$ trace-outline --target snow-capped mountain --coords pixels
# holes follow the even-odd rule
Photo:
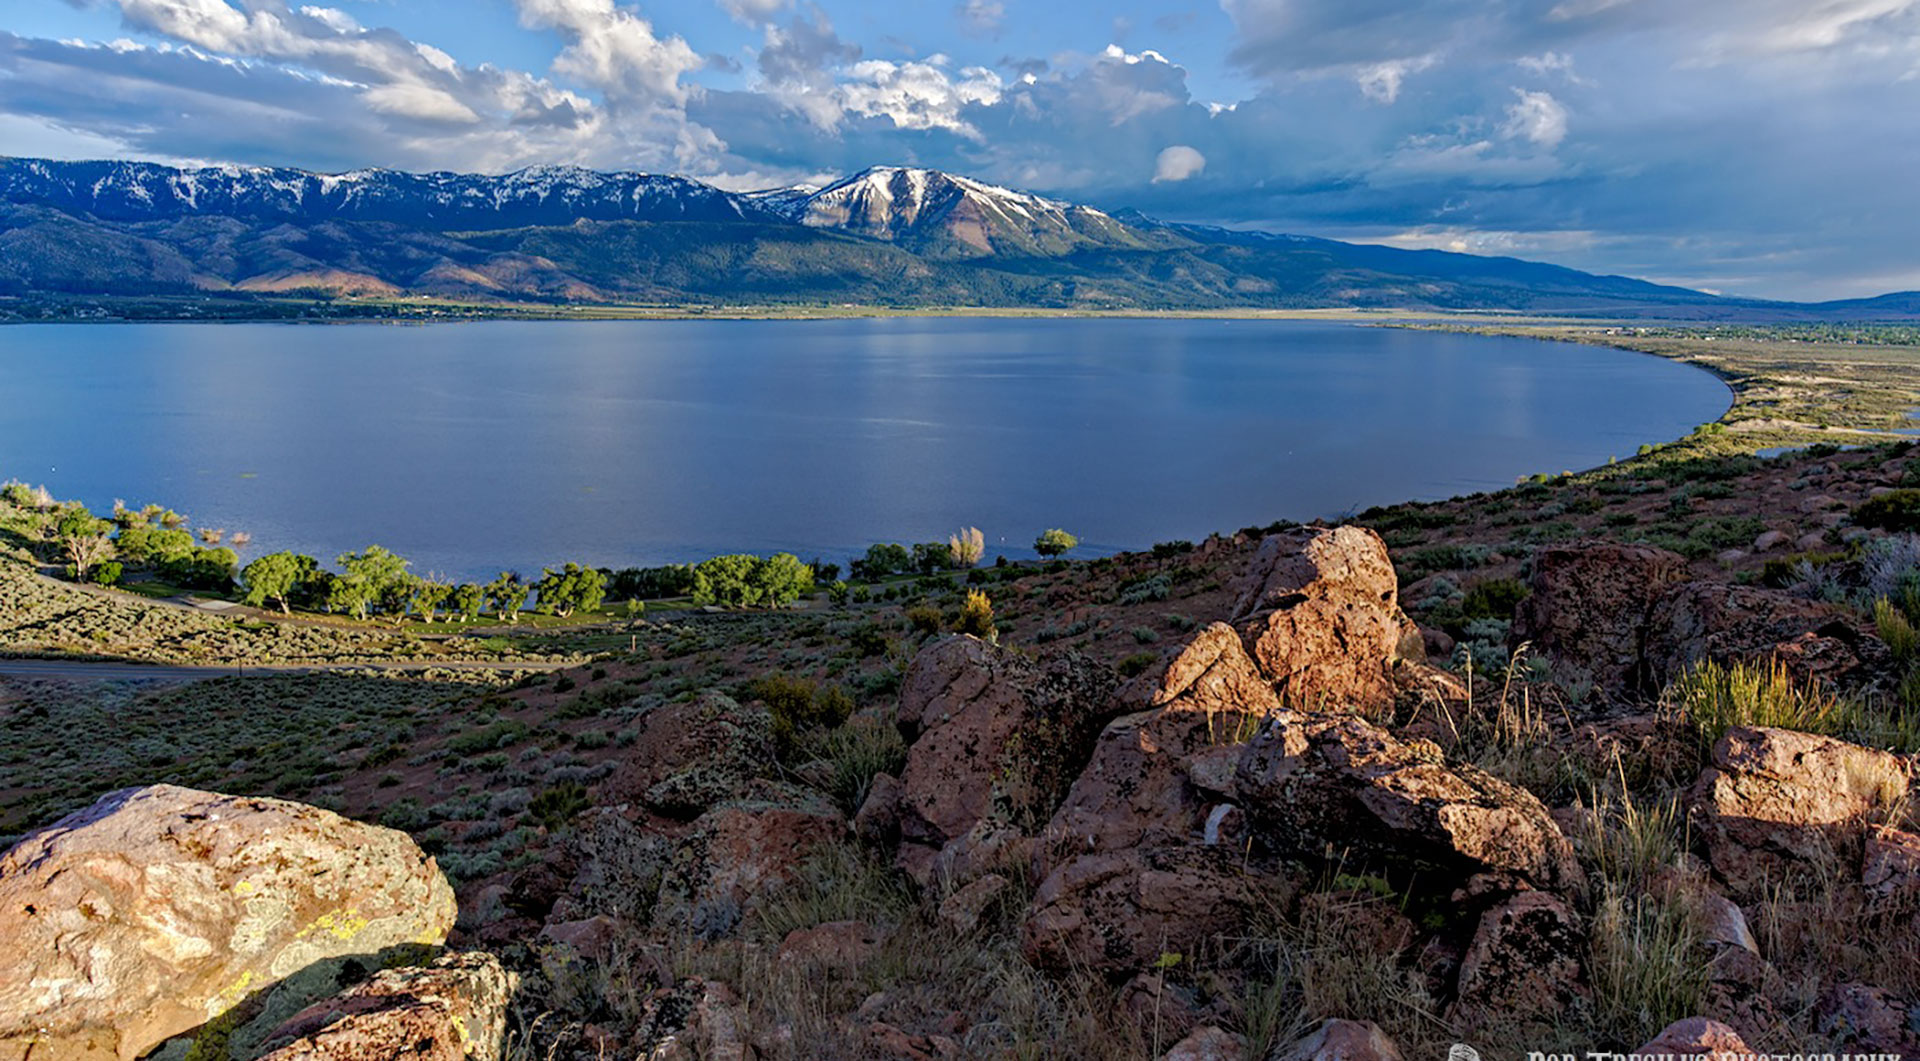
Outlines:
[[[576,167],[535,167],[499,176],[366,169],[331,175],[288,169],[230,166],[182,169],[141,162],[69,162],[0,158],[0,201],[46,205],[70,214],[123,222],[167,220],[196,215],[216,215],[252,221],[316,222],[330,220],[396,223],[431,230],[508,228],[570,224],[578,220],[715,221],[769,220],[750,201],[684,177],[621,172],[603,173]]]
[[[1099,210],[1037,196],[930,169],[877,165],[820,188],[800,187],[756,193],[749,198],[775,213],[808,227],[833,229],[872,239],[885,240],[944,257],[974,257],[994,255],[1054,256],[1089,247],[1138,247],[1148,245],[1142,235]]]

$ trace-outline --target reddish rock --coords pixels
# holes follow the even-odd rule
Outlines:
[[[1162,1056],[1161,1061],[1243,1061],[1247,1046],[1243,1036],[1227,1032],[1216,1026],[1209,1025],[1193,1031]]]
[[[1752,1061],[1753,1051],[1732,1028],[1719,1022],[1700,1017],[1693,1017],[1672,1023],[1654,1038],[1633,1052],[1640,1055],[1685,1055],[1697,1058],[1710,1058],[1714,1061]]]
[[[1267,1061],[1402,1061],[1402,1055],[1394,1042],[1373,1022],[1332,1019],[1326,1021],[1315,1031],[1284,1050],[1276,1049]]]
[[[828,967],[846,970],[853,969],[871,960],[886,937],[884,931],[864,921],[849,920],[824,923],[810,928],[795,929],[784,938],[777,957],[782,964],[820,968]]]
[[[1826,991],[1815,1006],[1819,1029],[1837,1046],[1863,1052],[1913,1055],[1920,1052],[1920,1007],[1883,989],[1860,984],[1840,984]]]
[[[1588,941],[1568,903],[1549,892],[1522,892],[1484,914],[1459,970],[1457,1010],[1466,1026],[1479,1028],[1494,1020],[1550,1020],[1591,995],[1584,960]]]
[[[1542,549],[1534,554],[1530,593],[1516,608],[1512,637],[1517,642],[1527,642],[1573,677],[1584,677],[1606,692],[1645,692],[1658,690],[1659,679],[1649,673],[1643,645],[1654,610],[1670,588],[1687,578],[1687,562],[1677,554],[1651,547],[1589,542]]]
[[[1201,711],[1260,715],[1281,709],[1281,704],[1272,684],[1247,653],[1238,633],[1227,623],[1215,622],[1200,630],[1188,643],[1167,654],[1156,664],[1126,683],[1116,692],[1116,699],[1126,711],[1140,711],[1184,702]]]
[[[23,838],[0,859],[0,1051],[1,1060],[113,1056],[130,1061],[167,1039],[224,1014],[250,995],[328,962],[411,943],[440,944],[455,923],[454,895],[432,859],[403,833],[351,821],[328,811],[282,800],[228,796],[165,785],[116,791],[87,809]],[[305,981],[331,981],[331,976],[307,973]]]
[[[1920,836],[1889,827],[1883,827],[1869,832],[1866,838],[1862,866],[1861,881],[1876,898],[1888,906],[1903,911],[1910,911],[1920,906]]]
[[[899,805],[900,863],[923,885],[936,878],[963,879],[992,869],[996,862],[1010,857],[1030,824],[1049,818],[1087,758],[1102,724],[1113,712],[1114,675],[1101,665],[1071,653],[1039,665],[1016,653],[963,635],[935,642],[915,657],[903,686],[899,725],[913,740],[902,776]]]
[[[709,692],[692,701],[666,704],[640,714],[635,720],[636,740],[618,761],[618,767],[602,786],[603,799],[610,803],[639,803],[659,813],[691,819],[721,801],[738,796],[747,780],[770,771],[773,763],[771,720],[763,706],[742,706],[721,693]]]
[[[1531,643],[1568,679],[1590,679],[1603,694],[1649,697],[1699,660],[1753,660],[1781,655],[1806,658],[1805,673],[1852,682],[1871,680],[1886,669],[1885,653],[1859,621],[1832,606],[1769,588],[1710,580],[1689,580],[1685,558],[1653,547],[1584,543],[1546,549],[1535,555],[1530,594],[1517,608],[1512,639]],[[1810,635],[1822,642],[1799,644]]]
[[[890,845],[898,840],[901,793],[900,781],[891,775],[883,772],[874,775],[866,797],[857,811],[852,823],[854,834],[865,842],[881,845]]]
[[[959,888],[941,902],[938,913],[941,923],[958,935],[968,935],[974,932],[986,910],[1003,895],[1010,884],[1007,878],[996,874],[986,874]]]
[[[836,813],[821,806],[724,806],[701,816],[677,846],[662,880],[654,915],[656,925],[710,939],[726,935],[758,900],[797,880],[804,860],[818,847],[844,834],[846,823]]]
[[[335,997],[302,1010],[268,1036],[268,1051],[260,1061],[367,1061],[374,1058],[407,1058],[419,1061],[496,1061],[501,1056],[507,1013],[517,981],[488,953],[447,954],[426,967],[389,969]]]
[[[751,1044],[749,1018],[734,992],[722,982],[692,979],[655,991],[645,1002],[633,1038],[641,1047],[639,1056],[646,1061],[755,1061],[759,1056]]]
[[[1214,936],[1242,931],[1253,906],[1252,879],[1231,852],[1195,847],[1095,854],[1067,861],[1047,877],[1036,890],[1023,927],[1023,949],[1031,961],[1047,968],[1131,972],[1150,966],[1166,952],[1193,953]]]
[[[537,937],[540,941],[565,950],[585,961],[597,964],[607,961],[611,956],[613,943],[624,934],[620,923],[605,914],[582,920],[552,923],[543,927]]]
[[[1819,736],[1770,728],[1733,727],[1712,749],[1712,763],[1690,792],[1690,808],[1696,834],[1705,840],[1711,865],[1736,899],[1751,901],[1761,898],[1768,883],[1818,869],[1850,876],[1862,862],[1869,825],[1907,795],[1911,783],[1906,762],[1895,755]]]
[[[1149,1042],[1163,1042],[1180,1039],[1192,1032],[1201,1021],[1201,1012],[1196,995],[1191,989],[1167,982],[1164,976],[1151,972],[1142,972],[1122,986],[1117,1004]]]
[[[1301,528],[1268,536],[1261,542],[1247,570],[1229,586],[1236,594],[1232,625],[1240,633],[1249,654],[1289,706],[1320,710],[1375,709],[1391,705],[1396,691],[1390,674],[1409,623],[1397,604],[1398,580],[1383,541],[1372,530],[1344,525],[1337,528]]]
[[[1448,767],[1437,747],[1426,741],[1403,741],[1355,716],[1278,715],[1247,747],[1236,776],[1236,795],[1258,836],[1285,852],[1317,857],[1329,849],[1434,866],[1462,877],[1480,873],[1511,875],[1541,887],[1569,886],[1580,879],[1571,846],[1540,801],[1530,793],[1467,765]]]
[[[936,1061],[959,1056],[958,1045],[946,1036],[930,1036],[910,1034],[891,1024],[875,1021],[868,1026],[865,1033],[867,1055],[883,1061]]]

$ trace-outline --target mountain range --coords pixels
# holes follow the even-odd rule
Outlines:
[[[240,292],[322,296],[417,295],[497,300],[787,305],[850,303],[884,306],[1175,309],[1358,307],[1481,309],[1697,318],[1920,318],[1920,294],[1812,305],[1718,298],[1708,293],[1514,259],[1396,248],[1160,221],[1132,211],[1106,212],[927,169],[877,166],[828,184],[736,194],[684,177],[541,166],[497,176],[368,169],[329,175],[288,169],[230,166],[184,169],[142,162],[0,158],[0,296],[170,296]]]

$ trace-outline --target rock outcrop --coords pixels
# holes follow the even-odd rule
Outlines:
[[[1297,1042],[1283,1049],[1277,1049],[1269,1056],[1268,1061],[1402,1061],[1402,1056],[1396,1044],[1373,1022],[1331,1019]]]
[[[963,880],[987,871],[1048,818],[1083,765],[1099,729],[1115,709],[1112,693],[1117,680],[1109,669],[1075,654],[1059,657],[1043,665],[969,636],[953,636],[934,643],[915,657],[904,682],[897,724],[911,743],[900,785],[897,819],[900,864],[922,884],[939,877]]]
[[[375,1058],[408,1058],[417,1061],[500,1061],[508,1009],[517,981],[493,956],[480,953],[447,954],[426,967],[387,969],[342,994],[304,1009],[269,1035],[264,1061],[368,1061]]]
[[[1261,838],[1283,850],[1313,857],[1334,850],[1387,861],[1437,867],[1459,881],[1478,873],[1508,878],[1543,889],[1571,886],[1580,878],[1570,844],[1541,802],[1530,793],[1468,765],[1447,766],[1439,748],[1426,741],[1405,741],[1357,717],[1283,715],[1274,717],[1247,748],[1237,767],[1233,794]]]
[[[23,838],[0,862],[0,1059],[136,1058],[167,1039],[199,1028],[261,992],[273,992],[282,1007],[308,989],[300,1004],[331,991],[338,958],[374,955],[405,944],[440,944],[455,922],[454,894],[431,858],[403,833],[354,822],[319,808],[274,799],[235,797],[164,785],[114,792],[88,808]]]
[[[1398,579],[1384,543],[1374,531],[1352,526],[1332,528],[1301,528],[1268,536],[1260,544],[1247,570],[1229,586],[1237,594],[1230,624],[1241,634],[1247,651],[1288,706],[1300,709],[1335,711],[1389,707],[1396,696],[1391,667],[1409,637],[1418,645],[1419,631],[1397,606]]]
[[[635,802],[654,812],[684,819],[693,818],[715,804],[738,795],[749,779],[768,773],[773,765],[772,723],[764,706],[739,704],[722,693],[709,692],[689,702],[665,704],[639,715],[635,722],[636,740],[604,784],[601,795],[610,802]]]
[[[1649,697],[1693,665],[1707,658],[1721,662],[1778,657],[1800,672],[1848,682],[1868,678],[1885,666],[1885,651],[1858,622],[1832,606],[1763,587],[1691,578],[1683,556],[1653,547],[1588,542],[1543,549],[1534,556],[1530,595],[1516,608],[1512,637],[1515,643],[1527,642],[1547,657],[1566,678],[1590,680],[1596,688],[1612,696]]]
[[[1904,804],[1912,783],[1909,763],[1899,756],[1816,735],[1771,728],[1733,727],[1713,746],[1712,763],[1692,789],[1689,802],[1695,833],[1704,840],[1712,868],[1736,899],[1751,901],[1761,898],[1767,886],[1813,870],[1848,879],[1861,871],[1869,832],[1893,809]]]
[[[1564,900],[1547,892],[1523,892],[1485,913],[1459,969],[1456,1010],[1460,1024],[1474,1030],[1493,1021],[1552,1021],[1580,1000],[1591,996],[1584,963],[1588,943],[1572,909]]]
[[[808,855],[846,832],[846,821],[829,806],[797,802],[793,805],[724,805],[701,815],[678,843],[664,873],[653,915],[654,925],[711,940],[730,933],[759,900],[796,881]]]

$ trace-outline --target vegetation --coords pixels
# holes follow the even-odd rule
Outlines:
[[[780,553],[766,559],[745,553],[716,557],[695,566],[691,598],[695,604],[739,608],[783,608],[811,590],[814,584],[813,570],[791,554]]]
[[[1077,547],[1079,543],[1077,538],[1064,530],[1055,528],[1046,530],[1039,535],[1034,544],[1035,551],[1044,558],[1057,557]]]

